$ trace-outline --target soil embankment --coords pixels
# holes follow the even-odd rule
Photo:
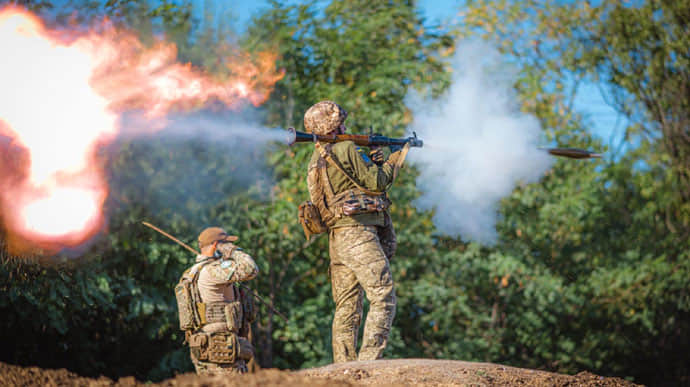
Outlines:
[[[132,377],[122,378],[116,381],[103,377],[94,379],[79,376],[64,369],[52,370],[33,367],[22,367],[0,363],[0,386],[85,386],[89,387],[112,386],[157,386],[166,387],[189,386],[209,387],[216,386],[305,386],[314,387],[363,385],[386,386],[498,386],[596,386],[613,387],[638,385],[619,378],[604,377],[585,372],[574,375],[566,375],[534,370],[510,367],[489,363],[479,363],[445,360],[415,359],[399,359],[335,364],[322,367],[298,371],[263,370],[253,374],[219,377],[199,377],[193,374],[180,375],[157,384],[142,383]]]

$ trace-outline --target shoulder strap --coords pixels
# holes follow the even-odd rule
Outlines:
[[[212,261],[214,258],[209,257],[197,263],[196,263],[186,271],[183,275],[186,278],[190,280],[196,280],[200,271],[201,271],[201,268]]]
[[[313,205],[317,208],[323,223],[327,225],[333,222],[337,215],[330,206],[333,202],[334,193],[331,185],[327,177],[326,171],[327,163],[323,158],[319,156],[314,164],[310,164],[308,172],[307,183],[310,195]]]
[[[333,203],[333,198],[334,200],[335,195],[334,191],[327,174],[327,169],[325,163],[317,160],[317,166],[320,179],[320,183],[322,186],[328,203]],[[319,150],[322,155],[322,158],[325,162],[327,159],[323,157],[322,148],[318,147]],[[330,146],[327,146],[327,151],[326,149],[327,154],[330,153]]]
[[[368,195],[374,196],[378,196],[383,195],[386,191],[373,191],[365,188],[361,186],[349,172],[347,172],[337,159],[333,157],[332,153],[329,149],[325,149],[318,143],[316,143],[315,146],[319,151],[322,157],[333,166],[346,176],[357,188],[363,192]],[[332,186],[331,191],[332,193]]]

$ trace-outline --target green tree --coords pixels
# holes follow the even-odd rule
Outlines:
[[[646,383],[687,383],[688,369],[682,348],[689,343],[688,300],[682,279],[688,275],[688,213],[684,190],[686,143],[678,139],[687,128],[687,101],[675,94],[687,89],[687,6],[679,2],[651,2],[627,4],[617,1],[604,1],[595,6],[585,1],[574,6],[541,1],[471,1],[466,10],[461,36],[478,36],[497,44],[509,60],[523,68],[515,88],[520,92],[524,110],[535,113],[556,143],[584,147],[597,146],[587,133],[588,120],[572,108],[574,97],[581,82],[603,81],[621,112],[628,114],[631,124],[627,131],[628,150],[596,165],[559,161],[540,183],[519,187],[504,201],[499,229],[501,242],[489,257],[501,256],[491,273],[497,288],[481,297],[480,307],[498,317],[499,333],[491,336],[500,346],[499,352],[488,350],[489,358],[532,367],[544,366],[568,373],[587,368],[602,373],[633,376]]]
[[[402,135],[412,116],[403,103],[410,88],[436,97],[449,86],[449,68],[444,58],[452,53],[455,39],[480,38],[493,42],[520,71],[515,84],[522,110],[538,117],[547,138],[562,146],[605,148],[589,133],[590,119],[573,109],[573,100],[581,83],[601,80],[631,123],[626,133],[627,149],[599,162],[559,160],[538,183],[518,185],[501,203],[497,245],[487,246],[437,234],[430,214],[417,211],[408,204],[417,196],[415,168],[405,168],[392,190],[392,217],[398,232],[399,250],[392,262],[398,298],[398,312],[386,356],[444,358],[486,361],[572,373],[584,370],[632,378],[648,384],[688,384],[686,352],[690,344],[690,299],[686,283],[690,271],[687,184],[687,84],[687,6],[681,2],[655,1],[628,4],[614,0],[571,5],[540,1],[472,0],[462,8],[463,20],[453,33],[426,25],[411,1],[356,1],[294,5],[278,2],[254,20],[241,44],[252,51],[278,50],[285,74],[266,105],[258,110],[268,127],[301,127],[303,112],[318,100],[333,99],[350,111],[349,130],[362,133],[369,127],[388,135]],[[172,287],[192,259],[185,251],[139,225],[146,218],[191,243],[200,229],[209,224],[220,224],[240,235],[240,245],[256,258],[262,273],[251,286],[291,319],[288,325],[263,308],[254,330],[261,365],[285,368],[312,367],[330,362],[330,324],[333,310],[328,273],[327,241],[324,236],[306,244],[296,218],[298,203],[307,198],[305,174],[312,147],[277,145],[265,152],[237,155],[217,143],[167,141],[157,145],[123,141],[105,155],[114,189],[108,203],[110,233],[93,243],[79,260],[51,267],[3,258],[0,282],[1,337],[6,349],[0,360],[68,368],[84,374],[132,375],[155,381],[192,368],[178,327]],[[213,29],[197,29],[186,2],[96,2],[93,11],[115,13],[119,22],[137,24],[143,32],[164,29],[179,43],[180,57],[221,73],[218,54],[231,52],[225,34]],[[262,169],[267,162],[273,183],[247,184],[232,168]],[[19,325],[41,334],[18,335]]]

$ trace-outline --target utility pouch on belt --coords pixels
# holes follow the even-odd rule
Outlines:
[[[316,235],[327,232],[328,228],[322,219],[318,208],[310,201],[306,201],[301,203],[298,209],[298,216],[306,237],[308,241],[312,235]]]
[[[355,193],[351,191],[349,195],[342,199],[342,208],[343,214],[350,216],[359,214],[368,213],[379,212],[387,210],[391,203],[385,195],[377,196],[372,196],[361,193]]]
[[[199,333],[190,335],[188,340],[191,352],[194,357],[198,360],[208,360],[208,349],[209,345],[208,335],[205,333]]]
[[[226,304],[224,308],[225,318],[228,330],[233,333],[237,334],[241,328],[243,316],[242,304],[238,301],[234,301]]]
[[[243,360],[250,361],[254,356],[254,348],[250,341],[242,337],[238,337],[239,349],[238,353],[238,357]]]
[[[233,333],[216,333],[210,335],[208,349],[208,361],[215,363],[234,363],[238,357],[238,355],[240,349],[237,335]]]

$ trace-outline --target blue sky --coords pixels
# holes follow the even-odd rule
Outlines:
[[[239,26],[242,27],[249,21],[251,16],[263,8],[267,8],[270,3],[266,0],[242,0],[238,1],[216,0],[197,0],[198,7],[203,7],[203,4],[209,4],[213,7],[230,10],[237,19]],[[463,1],[453,0],[419,0],[418,7],[422,13],[426,16],[428,22],[439,22],[445,19],[454,17]],[[299,1],[288,1],[292,3],[299,3]]]
[[[601,94],[600,87],[596,84],[586,83],[581,85],[574,104],[575,108],[586,116],[589,121],[593,133],[602,139],[603,143],[612,147],[618,146],[622,136],[625,122],[615,110],[608,105]],[[197,0],[197,11],[201,12],[205,4],[218,10],[229,11],[235,19],[236,25],[239,31],[243,31],[253,15],[270,6],[268,0],[242,0],[238,1],[216,0]],[[426,17],[426,23],[438,25],[456,20],[460,7],[465,2],[461,0],[418,0],[417,4],[422,15]],[[287,2],[299,3],[299,0],[291,0]]]

